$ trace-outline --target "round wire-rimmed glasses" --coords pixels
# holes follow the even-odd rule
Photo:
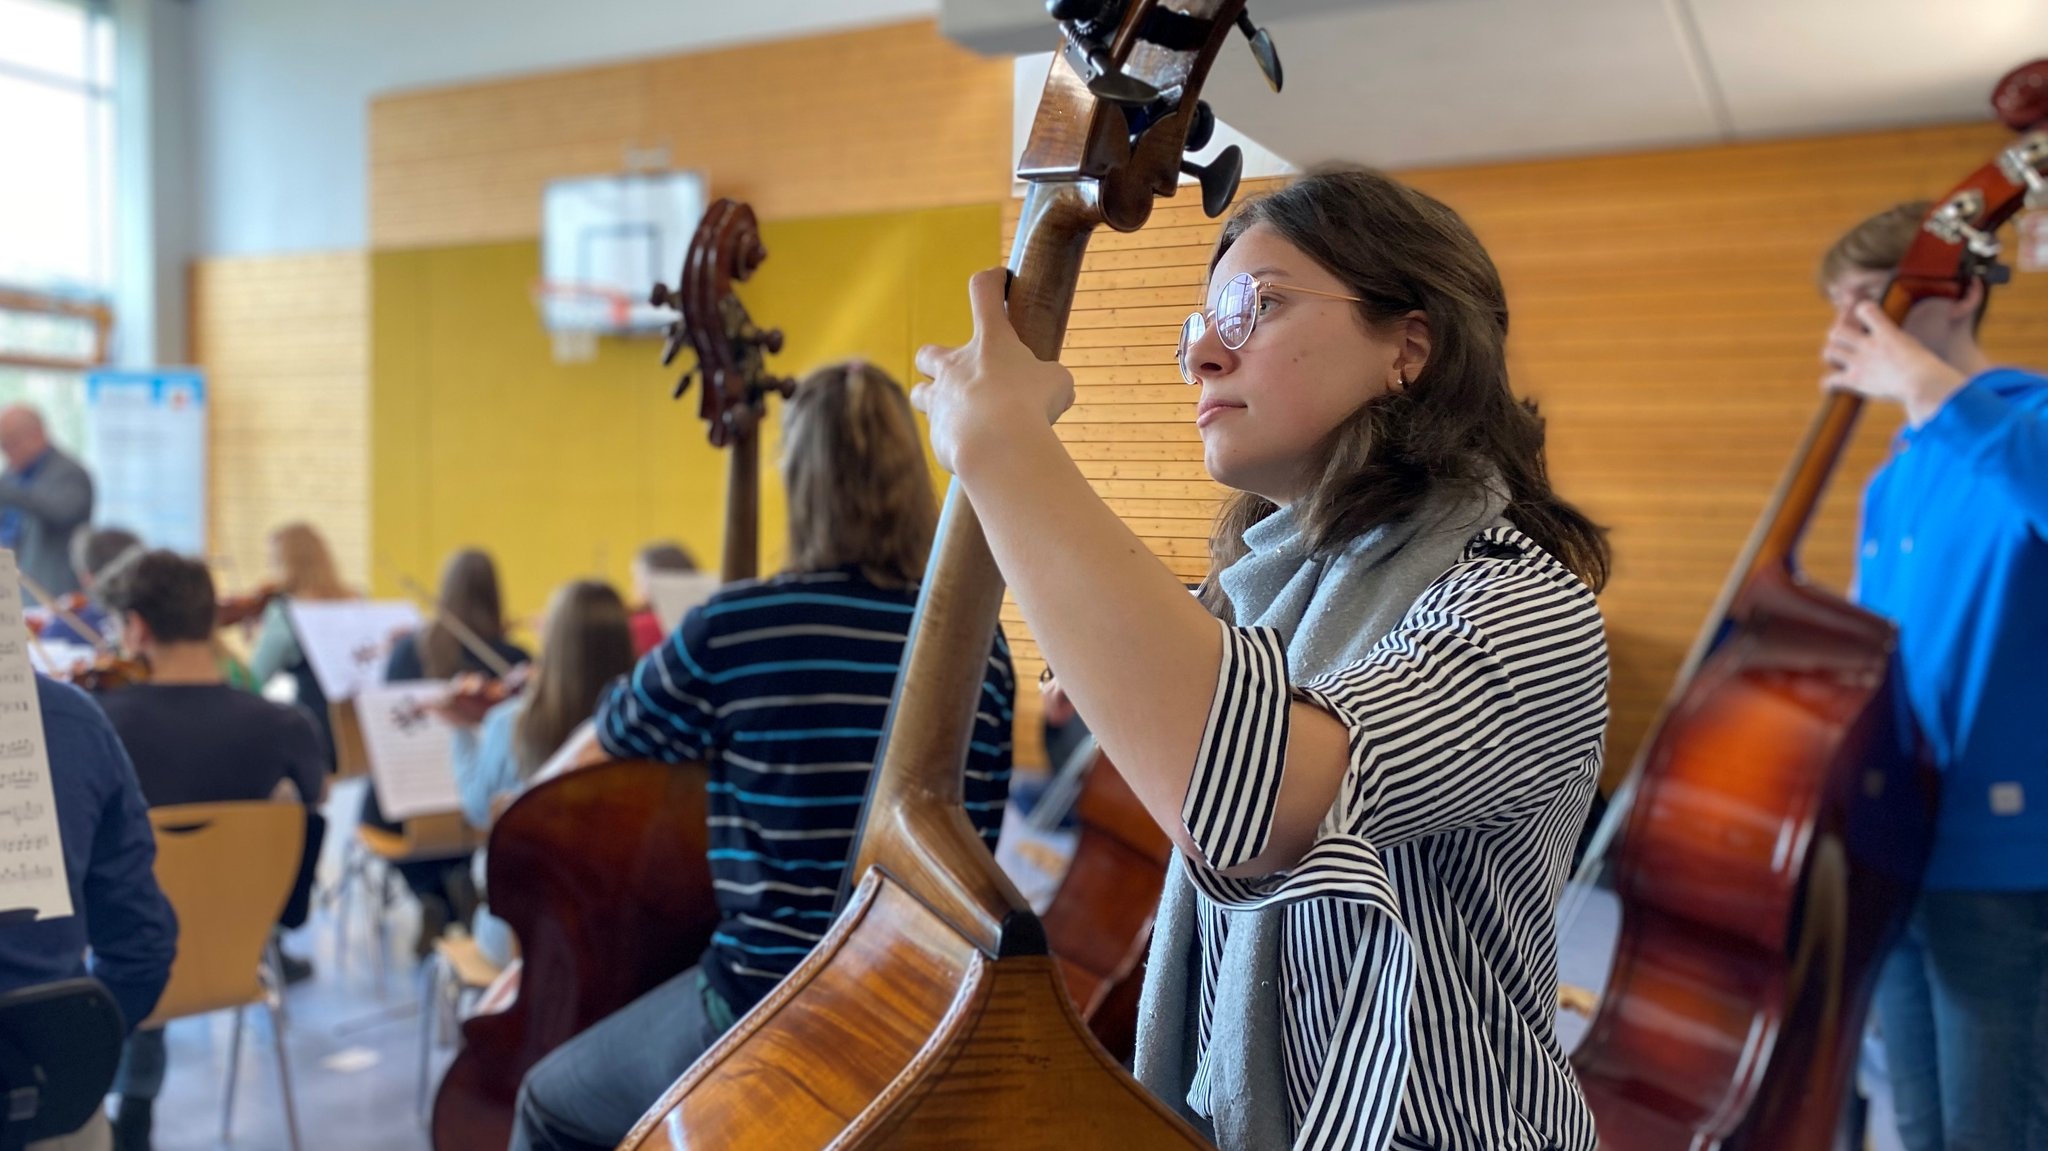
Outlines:
[[[1260,304],[1266,291],[1271,289],[1351,302],[1362,302],[1360,297],[1271,281],[1262,281],[1247,273],[1240,273],[1226,282],[1218,298],[1218,306],[1213,312],[1197,310],[1189,314],[1182,324],[1177,354],[1177,361],[1185,384],[1199,384],[1188,362],[1188,351],[1207,334],[1209,325],[1213,323],[1220,341],[1227,350],[1237,351],[1247,343],[1256,327]]]

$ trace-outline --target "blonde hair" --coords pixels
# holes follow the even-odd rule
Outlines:
[[[341,581],[331,554],[323,538],[311,524],[304,521],[292,521],[278,528],[270,536],[281,570],[281,589],[284,594],[303,600],[337,600],[355,598],[356,593]]]
[[[816,571],[857,564],[869,581],[881,586],[908,586],[920,580],[936,529],[936,502],[916,423],[905,392],[885,371],[859,360],[819,369],[803,381],[783,408],[782,472],[788,496],[789,570]]]
[[[1932,206],[1932,202],[1923,200],[1903,203],[1864,219],[1840,237],[1824,254],[1819,267],[1819,285],[1824,293],[1844,275],[1856,271],[1891,273],[1900,264]]]
[[[515,727],[515,755],[521,780],[527,780],[559,748],[576,726],[595,712],[600,695],[613,680],[632,671],[635,661],[626,605],[609,583],[578,579],[559,588],[548,606],[542,650],[526,705]]]

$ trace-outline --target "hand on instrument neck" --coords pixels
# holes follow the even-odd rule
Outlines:
[[[1960,299],[1925,299],[1912,308],[1903,327],[1893,322],[1871,297],[1837,299],[1837,320],[1829,332],[1822,358],[1827,367],[1821,386],[1901,404],[1912,427],[1924,425],[1965,382],[1991,366],[1974,336],[1983,287],[1975,283]]]

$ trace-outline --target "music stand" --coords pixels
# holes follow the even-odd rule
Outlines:
[[[121,1013],[107,989],[95,979],[77,978],[29,987],[0,995],[0,1151],[18,1151],[31,1142],[67,1135],[83,1126],[103,1100],[113,1080],[127,1029]]]

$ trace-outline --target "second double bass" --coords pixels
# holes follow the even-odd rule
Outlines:
[[[1626,819],[1614,883],[1624,914],[1613,972],[1586,1040],[1573,1057],[1607,1149],[1703,1148],[1815,1151],[1831,1148],[1879,965],[1905,922],[1932,840],[1937,780],[1894,679],[1897,629],[1875,614],[1806,583],[1796,570],[1797,548],[1856,421],[1861,398],[1840,392],[1828,398],[1711,615],[1640,763],[1614,807],[1606,833]],[[1998,282],[1996,231],[2027,202],[2048,203],[2048,60],[2017,70],[2000,83],[1993,105],[2021,138],[1935,203],[1881,302],[1896,323],[1921,299],[1962,297],[1972,281]]]
[[[632,759],[582,767],[539,782],[504,811],[492,828],[486,877],[493,911],[513,927],[521,947],[518,997],[504,1009],[478,1015],[464,1024],[464,1048],[444,1078],[435,1099],[432,1128],[435,1151],[501,1151],[510,1139],[514,1101],[524,1074],[552,1049],[690,966],[703,951],[719,919],[709,875],[705,783],[701,769]],[[758,561],[759,427],[769,393],[787,395],[791,384],[766,372],[764,353],[780,348],[781,333],[756,327],[733,291],[766,257],[753,213],[746,205],[725,198],[711,204],[693,237],[676,289],[656,286],[653,301],[679,309],[662,362],[669,364],[686,345],[696,352],[695,369],[682,377],[677,396],[699,375],[700,409],[713,444],[730,452],[723,576],[728,581],[752,578]]]

